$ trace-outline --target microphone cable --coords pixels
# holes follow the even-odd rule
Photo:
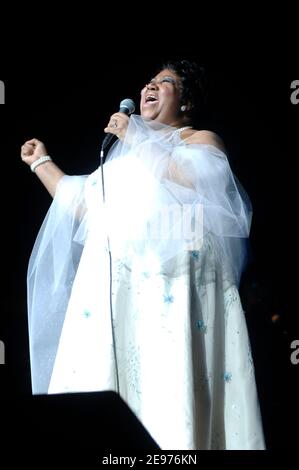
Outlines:
[[[107,230],[107,242],[109,257],[109,261],[110,281],[109,285],[110,313],[110,317],[112,337],[113,348],[114,358],[116,373],[116,386],[118,394],[120,393],[119,380],[118,360],[117,358],[116,343],[114,327],[113,322],[112,294],[112,257],[111,253],[109,235]],[[103,203],[105,206],[105,194],[104,175],[103,164],[104,154],[104,150],[113,138],[115,134],[108,133],[105,137],[102,143],[100,155],[101,176],[102,186],[102,195]],[[127,115],[132,114],[135,110],[135,104],[133,100],[128,97],[120,102],[119,111]]]
[[[114,359],[116,372],[116,383],[117,393],[120,394],[119,382],[118,359],[117,360],[116,344],[114,327],[113,322],[112,294],[112,258],[110,246],[109,234],[107,231],[107,241],[109,260],[109,270],[110,274],[109,291],[110,315],[111,328]],[[103,166],[104,152],[104,145],[102,144],[100,155],[101,178],[102,184],[102,199],[105,206],[105,197],[104,174]]]

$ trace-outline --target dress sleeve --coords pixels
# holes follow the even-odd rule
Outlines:
[[[219,264],[221,264],[224,275],[229,281],[238,284],[247,259],[248,243],[252,217],[252,208],[250,200],[245,190],[231,169],[227,156],[220,150],[212,145],[200,144],[187,145],[182,142],[174,148],[170,161],[171,165],[170,170],[175,167],[175,171],[170,171],[165,183],[170,190],[175,191],[180,200],[202,208],[202,239],[209,238],[214,249],[215,256]]]
[[[85,237],[88,229],[87,224],[84,189],[86,176],[64,176],[60,181],[57,188],[56,194],[38,234],[29,262],[27,281],[27,289],[30,351],[32,374],[32,385],[33,393],[47,393],[48,387],[65,312],[75,274],[80,258]]]

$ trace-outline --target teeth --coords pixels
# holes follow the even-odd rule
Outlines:
[[[146,98],[146,102],[151,101],[155,101],[158,99],[153,95],[148,95]]]

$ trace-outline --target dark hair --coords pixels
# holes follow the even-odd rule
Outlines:
[[[198,123],[201,121],[206,110],[207,96],[207,84],[206,69],[197,63],[186,60],[171,60],[163,63],[159,70],[168,69],[172,71],[180,77],[182,85],[181,104],[189,106],[186,112],[192,124]]]

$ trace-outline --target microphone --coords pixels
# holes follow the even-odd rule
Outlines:
[[[132,114],[135,110],[135,104],[133,100],[129,98],[126,98],[120,102],[119,111],[128,115]],[[101,149],[104,150],[110,142],[114,136],[114,134],[108,132],[103,141]]]

